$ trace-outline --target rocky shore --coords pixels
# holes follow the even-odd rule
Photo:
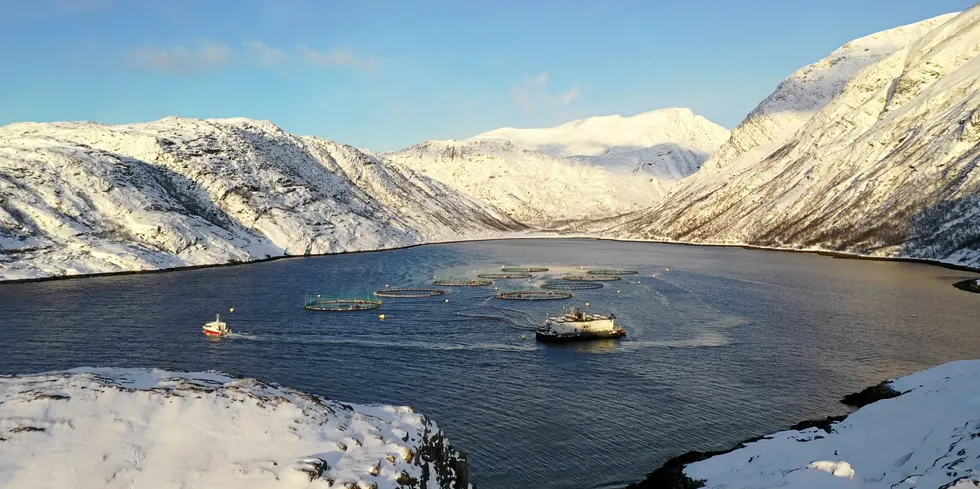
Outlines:
[[[785,431],[746,440],[727,450],[708,452],[692,451],[670,459],[643,480],[629,485],[629,489],[759,488],[784,487],[823,489],[859,487],[898,489],[927,488],[960,489],[980,487],[980,398],[975,393],[980,381],[980,361],[957,361],[885,382],[844,397],[840,402],[859,409],[849,415],[801,422]]]

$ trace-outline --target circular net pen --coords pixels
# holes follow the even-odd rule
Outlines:
[[[563,277],[563,281],[583,282],[606,281],[610,281],[621,280],[621,276],[617,275],[597,275],[579,274],[574,275],[567,275]]]
[[[314,311],[335,312],[347,312],[369,310],[380,308],[383,304],[381,300],[365,299],[333,298],[326,298],[313,296],[306,299],[304,306],[305,309]]]
[[[544,267],[504,267],[500,270],[503,272],[520,273],[527,273],[546,272],[550,270]]]
[[[478,278],[489,279],[524,279],[533,277],[531,273],[517,272],[504,272],[502,273],[482,273],[477,275]]]
[[[627,275],[631,275],[638,274],[638,270],[624,269],[591,269],[586,272],[589,275],[603,275],[601,276],[610,275],[616,276]]]
[[[571,293],[562,291],[542,290],[522,290],[516,291],[501,292],[496,296],[500,299],[507,300],[525,300],[529,301],[544,300],[557,300],[568,299],[574,296]]]
[[[598,289],[604,287],[604,284],[598,281],[549,281],[540,285],[539,288],[550,290],[581,290]]]
[[[437,289],[422,289],[400,288],[387,288],[389,289],[378,290],[374,292],[375,297],[394,298],[426,298],[444,295],[445,291]]]
[[[485,286],[492,285],[494,281],[487,279],[440,279],[432,281],[432,284],[438,286],[454,286],[458,287],[467,286]]]

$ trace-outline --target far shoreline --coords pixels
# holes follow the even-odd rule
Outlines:
[[[28,283],[145,274],[169,273],[212,268],[249,265],[287,259],[308,258],[355,254],[397,251],[424,246],[500,241],[512,241],[534,239],[560,239],[606,241],[628,243],[644,243],[698,247],[710,247],[739,248],[747,250],[807,254],[842,259],[914,263],[936,266],[956,271],[980,273],[980,267],[974,267],[932,259],[901,257],[872,256],[855,253],[815,249],[805,249],[770,247],[746,244],[712,243],[602,237],[586,235],[529,234],[520,236],[477,238],[427,242],[385,248],[343,251],[328,253],[297,255],[285,255],[222,263],[203,264],[143,270],[129,270],[69,275],[54,275],[50,276],[0,280],[0,285]],[[965,291],[980,293],[980,287],[970,286],[976,279],[968,279],[951,285]]]

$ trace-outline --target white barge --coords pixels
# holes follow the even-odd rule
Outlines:
[[[615,315],[587,314],[572,307],[565,315],[557,317],[551,317],[546,320],[543,328],[536,331],[536,339],[545,342],[561,342],[600,339],[618,338],[626,335],[626,330],[615,326]]]

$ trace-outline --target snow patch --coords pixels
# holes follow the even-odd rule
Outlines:
[[[275,487],[445,488],[459,487],[453,468],[441,469],[433,457],[443,457],[451,466],[460,456],[448,446],[440,453],[431,443],[442,435],[430,420],[406,407],[343,404],[272,384],[210,372],[176,372],[143,369],[81,368],[72,371],[0,378],[0,487],[60,488],[199,487],[241,489]]]
[[[949,363],[891,381],[891,387],[904,393],[899,397],[878,401],[860,409],[841,421],[832,424],[829,433],[816,428],[779,432],[730,452],[688,465],[683,471],[690,479],[703,481],[706,488],[763,488],[791,487],[803,489],[865,488],[900,489],[954,487],[975,487],[980,478],[980,396],[975,388],[980,382],[980,361],[972,360]]]

